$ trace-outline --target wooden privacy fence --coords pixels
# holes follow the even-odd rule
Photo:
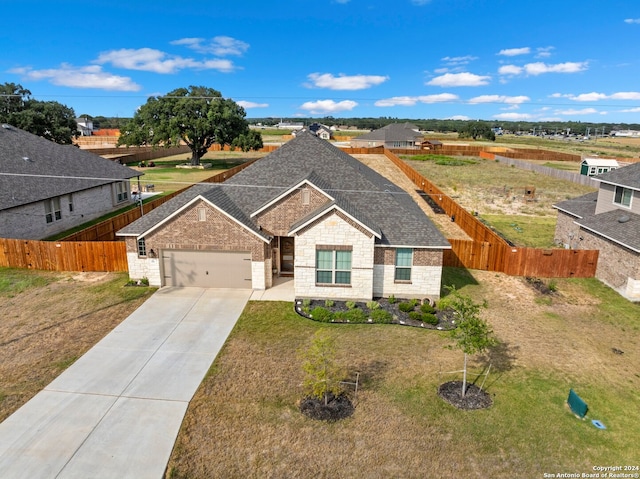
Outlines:
[[[95,242],[58,242],[38,241],[0,238],[0,266],[7,267],[59,271],[100,271],[117,272],[128,271],[125,243],[121,241]]]
[[[591,277],[595,276],[599,251],[595,250],[540,249],[512,247],[501,237],[460,206],[438,188],[390,151],[385,149],[385,155],[396,165],[436,204],[468,234],[471,240],[448,239],[453,249],[444,252],[443,259],[444,266],[461,267],[500,272],[515,276],[560,277]]]

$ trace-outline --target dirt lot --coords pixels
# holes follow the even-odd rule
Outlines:
[[[45,279],[46,285],[0,296],[0,422],[32,397],[136,309],[151,294],[152,288],[125,288],[126,275],[109,273],[69,273],[35,272]],[[8,276],[10,270],[2,270],[0,275]]]

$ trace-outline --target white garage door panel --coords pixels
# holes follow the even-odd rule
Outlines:
[[[165,286],[198,287],[223,288],[252,288],[251,273],[251,252],[180,251],[172,250],[165,250],[162,254],[164,282]]]

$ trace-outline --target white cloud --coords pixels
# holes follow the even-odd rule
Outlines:
[[[48,80],[55,85],[76,88],[92,88],[113,91],[139,91],[142,87],[135,83],[131,78],[104,72],[100,66],[96,65],[81,67],[77,67],[67,64],[62,64],[60,68],[36,70],[29,68],[18,68],[11,70],[11,73],[19,74],[31,80]]]
[[[448,73],[434,78],[425,84],[429,85],[445,87],[481,86],[487,85],[491,79],[491,77],[478,75],[466,72],[461,73]]]
[[[298,108],[307,111],[312,114],[323,114],[334,113],[344,111],[350,111],[358,105],[355,101],[345,100],[338,102],[331,100],[317,100],[319,101],[306,102]]]
[[[556,64],[547,64],[543,62],[536,62],[534,63],[526,64],[524,67],[525,72],[529,75],[535,76],[546,73],[577,73],[586,70],[588,65],[587,62],[568,62]]]
[[[173,45],[183,45],[200,53],[207,54],[213,54],[220,57],[232,55],[241,56],[249,49],[249,44],[240,40],[227,36],[217,36],[208,41],[202,38],[185,38],[169,42]]]
[[[640,92],[618,92],[613,94],[608,98],[612,99],[619,100],[640,100]]]
[[[621,112],[632,113],[640,113],[640,107],[637,107],[635,108],[620,110]]]
[[[446,119],[455,120],[460,120],[467,121],[471,119],[470,117],[463,115],[455,115]]]
[[[607,95],[600,93],[592,92],[590,93],[586,93],[575,96],[570,96],[571,99],[576,101],[587,102],[591,102],[606,99]]]
[[[525,47],[521,48],[518,48],[504,49],[499,52],[498,55],[509,56],[514,56],[530,54],[531,50],[530,47]]]
[[[269,103],[259,103],[248,101],[244,101],[240,100],[242,101],[237,101],[236,103],[245,109],[258,108],[265,108],[269,107]]]
[[[529,114],[523,113],[503,113],[492,116],[493,118],[501,120],[509,121],[513,121],[528,120],[533,118],[533,116]]]
[[[101,53],[93,63],[104,64],[109,63],[115,67],[132,70],[149,71],[162,74],[171,74],[183,69],[216,70],[223,72],[230,72],[236,69],[231,61],[224,59],[218,59],[199,61],[193,59],[170,55],[159,50],[148,48],[141,48],[139,49],[127,49],[113,50]]]
[[[322,74],[318,73],[312,73],[307,76],[312,83],[310,87],[323,88],[334,90],[360,90],[370,88],[385,82],[390,78],[388,76],[370,75],[350,75],[339,74],[337,77],[329,73]]]
[[[470,55],[465,55],[467,56],[451,57],[447,56],[442,58],[442,61],[446,62],[449,65],[462,65],[467,64],[478,59],[478,57]]]
[[[628,24],[640,24],[640,18],[631,19],[633,18],[629,18],[624,20],[624,22]]]
[[[531,101],[530,98],[526,96],[515,96],[493,95],[482,95],[473,98],[469,100],[469,104],[492,103],[503,103],[512,105],[516,105]]]
[[[551,56],[551,52],[556,48],[555,47],[548,47],[540,47],[536,49],[537,52],[536,57],[539,58],[546,58]]]
[[[578,110],[574,109],[562,110],[557,110],[555,113],[559,115],[563,115],[567,116],[569,115],[573,116],[578,115],[585,115],[598,113],[597,109],[591,108],[583,108],[585,109]]]
[[[555,93],[550,96],[553,98],[567,98],[574,101],[585,102],[594,102],[602,100],[634,100],[632,101],[640,100],[640,92],[632,92],[617,92],[610,95],[597,92],[583,93],[578,95],[570,94],[565,94]]]
[[[499,75],[518,75],[522,73],[523,69],[524,68],[514,65],[505,65],[501,67],[500,67],[498,71]]]
[[[413,106],[419,103],[431,104],[435,103],[452,102],[459,100],[459,96],[449,93],[418,96],[400,96],[376,101],[374,106],[381,107],[404,106]]]

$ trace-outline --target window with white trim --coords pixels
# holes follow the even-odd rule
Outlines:
[[[74,195],[70,194],[68,196],[68,204],[69,212],[73,212],[74,210],[73,200],[73,196]]]
[[[145,238],[139,238],[137,242],[138,250],[138,256],[142,257],[146,257],[147,255]]]
[[[395,270],[395,274],[394,279],[397,281],[411,281],[411,273],[413,261],[413,250],[409,248],[396,248]]]
[[[46,223],[51,223],[62,219],[61,212],[60,201],[60,197],[48,199],[44,203],[45,207],[45,211]]]
[[[200,222],[205,222],[207,218],[207,212],[206,208],[202,207],[198,207],[200,208],[197,208],[197,220]]]
[[[116,195],[116,199],[118,203],[124,202],[128,199],[128,195],[127,186],[125,182],[117,182],[116,184],[115,182]]]
[[[348,250],[318,249],[316,252],[316,283],[321,284],[326,284],[351,285],[351,273],[352,251]]]
[[[626,188],[620,186],[616,186],[614,197],[614,203],[622,206],[629,207],[631,206],[631,201],[633,194],[632,189]]]

